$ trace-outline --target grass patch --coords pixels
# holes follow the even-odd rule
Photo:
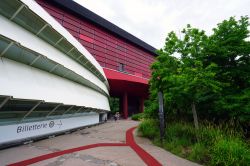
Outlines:
[[[212,124],[208,123],[200,125],[200,129],[196,131],[192,123],[178,122],[167,123],[166,134],[164,138],[163,143],[160,142],[159,125],[157,121],[148,119],[147,120],[143,120],[139,126],[139,131],[141,134],[143,136],[151,139],[155,145],[160,146],[169,151],[177,155],[190,160],[206,165],[217,166],[215,165],[224,166],[232,166],[230,165],[243,166],[250,164],[250,151],[249,146],[243,139],[241,134],[234,131],[232,131],[228,128],[224,129],[223,126],[216,126]]]
[[[151,119],[145,119],[147,120],[143,120],[140,124],[138,128],[139,133],[140,131],[141,136],[146,137],[150,139],[159,138],[159,134],[160,134],[159,130],[159,126],[158,128],[159,124],[158,121]]]
[[[233,138],[229,139],[222,139],[215,143],[211,149],[211,159],[210,164],[214,166],[218,165],[223,166],[246,166],[250,164],[250,152],[248,147],[247,146],[243,141],[238,138]]]
[[[209,153],[207,147],[202,143],[197,143],[195,144],[191,147],[191,151],[187,158],[192,161],[196,161],[200,163],[206,163],[208,162],[210,157],[209,158]]]

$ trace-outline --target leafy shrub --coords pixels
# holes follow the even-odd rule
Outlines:
[[[190,148],[192,149],[190,155],[189,153],[188,159],[194,161],[198,161],[200,163],[205,163],[208,159],[208,150],[206,146],[202,143],[195,143],[197,144],[193,144],[195,145]]]
[[[168,150],[174,154],[179,155],[177,156],[182,156],[182,152],[183,146],[181,144],[183,143],[179,143],[182,141],[176,140],[175,141],[171,141],[171,142],[164,141],[163,146],[164,149]]]
[[[216,165],[225,166],[247,166],[250,162],[250,153],[249,149],[245,143],[241,140],[237,138],[233,139],[232,138],[230,139],[222,139],[220,140],[216,143],[214,145],[211,149],[211,160],[210,164],[214,166]]]
[[[199,141],[203,143],[205,146],[209,146],[213,145],[216,141],[223,138],[224,137],[225,137],[224,133],[218,128],[217,128],[210,124],[205,124],[207,125],[202,125],[198,131],[197,132],[197,136]]]
[[[149,119],[157,119],[158,117],[158,102],[155,100],[146,100],[144,104],[145,104],[144,113],[143,111],[144,115],[144,118]]]
[[[163,149],[164,148],[172,152],[173,153],[182,157],[187,157],[191,151],[190,146],[194,143],[196,142],[196,136],[194,128],[191,124],[185,123],[173,122],[168,124],[166,129],[165,132],[166,133],[163,145]]]
[[[119,112],[119,106],[120,108],[119,103],[119,98],[115,98],[111,97],[109,99],[110,109],[112,114],[116,114],[114,113]]]
[[[140,113],[132,115],[131,119],[137,121],[139,121],[143,119],[144,118],[144,114],[143,113]]]
[[[177,143],[183,146],[187,146],[193,144],[196,140],[196,136],[195,131],[192,125],[187,123],[178,123],[174,122],[176,123],[171,123],[167,126],[166,130],[165,134],[166,133],[165,137],[166,141],[172,141],[176,142],[177,140]]]
[[[159,136],[159,125],[158,121],[151,119],[145,119],[147,120],[143,120],[140,124],[138,128],[138,130],[144,138],[145,137],[152,139],[157,138],[155,137]]]
[[[163,144],[163,148],[168,150],[177,155],[183,157],[187,156],[188,150],[187,151],[188,147],[188,146],[185,145],[189,144],[188,140],[185,138],[181,138],[179,139],[174,139],[171,141],[167,141],[165,140]]]

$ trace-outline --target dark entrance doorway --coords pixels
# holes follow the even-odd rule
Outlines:
[[[139,103],[140,105],[138,97],[134,97],[130,96],[128,98],[128,116],[131,116],[140,112],[139,109]]]
[[[142,97],[127,95],[126,93],[124,96],[114,97],[110,97],[110,104],[111,112],[109,112],[108,118],[111,119],[109,118],[113,117],[116,112],[119,112],[122,118],[126,118],[125,119],[132,116],[132,115],[137,114],[141,112],[143,112],[144,106],[144,100]]]

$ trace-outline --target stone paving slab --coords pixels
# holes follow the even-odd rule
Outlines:
[[[138,122],[127,120],[120,120],[116,122],[112,121],[101,125],[83,129],[67,135],[63,135],[33,143],[3,150],[0,151],[0,166],[10,164],[50,153],[55,153],[67,150],[68,149],[81,147],[87,145],[98,143],[118,143],[120,147],[114,146],[96,147],[91,149],[87,149],[73,152],[56,157],[48,159],[32,164],[34,166],[45,166],[74,165],[103,166],[144,166],[145,164],[143,160],[137,155],[133,149],[126,144],[126,131],[131,128],[138,125]],[[149,153],[157,160],[164,165],[173,166],[197,166],[199,165],[176,156],[156,146],[152,145],[150,141],[144,138],[138,137],[134,134],[134,138],[138,145]]]

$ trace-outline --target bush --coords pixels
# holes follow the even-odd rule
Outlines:
[[[166,134],[164,140],[163,147],[173,153],[182,157],[187,157],[191,151],[190,146],[194,143],[196,142],[196,137],[194,127],[190,124],[186,123],[182,123],[175,122],[167,124],[167,127],[165,133]]]
[[[189,144],[188,140],[184,138],[179,138],[181,139],[173,139],[172,141],[168,141],[164,140],[163,144],[163,148],[170,151],[175,154],[179,156],[184,157],[188,155],[187,153],[189,153],[188,146],[185,145]]]
[[[138,128],[138,130],[141,134],[143,137],[147,137],[148,138],[153,139],[157,137],[159,137],[160,132],[159,129],[159,125],[158,121],[151,119],[145,119],[147,120],[143,120],[140,124]]]
[[[185,146],[192,145],[196,140],[196,136],[194,128],[191,124],[185,123],[180,123],[174,122],[176,123],[169,123],[166,129],[165,133],[166,133],[165,137],[166,141],[170,142],[173,141],[175,142],[178,141],[178,144],[182,144],[180,145]]]
[[[190,155],[189,153],[188,159],[194,161],[198,161],[200,163],[206,163],[209,158],[208,151],[207,147],[202,143],[195,143],[197,144],[193,144],[195,145],[190,148],[192,149]]]
[[[140,113],[132,115],[131,119],[137,121],[139,121],[143,119],[144,118],[144,114],[143,113]]]
[[[163,146],[164,149],[168,150],[174,154],[175,154],[179,156],[183,157],[182,151],[183,147],[181,144],[182,144],[180,140],[175,140],[171,142],[164,141]]]
[[[250,153],[249,149],[245,143],[241,140],[237,138],[233,139],[232,138],[230,139],[222,139],[220,140],[216,143],[214,145],[211,149],[211,159],[210,164],[214,166],[216,165],[225,166],[245,166],[249,165],[250,161]]]
[[[217,127],[217,128],[210,124],[205,124],[207,125],[202,125],[198,131],[197,134],[198,140],[204,144],[206,146],[210,146],[214,144],[217,140],[221,139],[226,136],[225,135],[222,130]]]

